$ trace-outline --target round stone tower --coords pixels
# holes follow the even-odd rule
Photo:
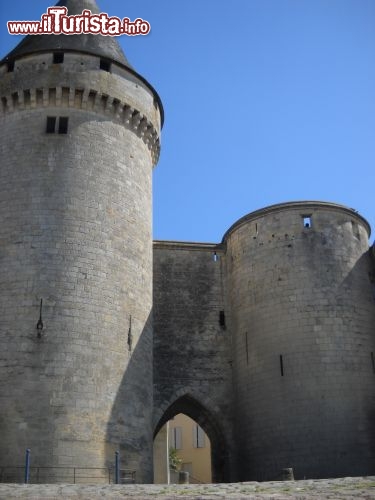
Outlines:
[[[374,424],[375,402],[374,392],[375,374],[375,317],[373,264],[369,252],[368,239],[370,231],[368,223],[353,210],[336,204],[319,202],[298,202],[275,205],[247,215],[232,226],[223,238],[227,249],[228,289],[234,335],[234,365],[236,381],[236,406],[240,480],[276,479],[284,468],[292,467],[296,478],[333,477],[375,474]]]
[[[152,481],[152,325],[151,320],[152,292],[151,175],[159,154],[159,137],[163,110],[158,94],[128,63],[115,38],[91,35],[43,35],[26,37],[1,63],[0,106],[1,150],[0,187],[0,257],[1,269],[0,292],[1,313],[0,384],[1,409],[0,422],[0,465],[20,465],[26,447],[31,449],[32,465],[98,467],[113,464],[115,450],[121,450],[121,467],[135,469],[137,482]],[[65,0],[57,5],[68,7],[68,15],[80,14],[83,9],[100,12],[94,0]]]

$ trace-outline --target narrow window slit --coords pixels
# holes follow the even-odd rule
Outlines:
[[[246,353],[246,359],[247,365],[249,364],[249,360],[248,343],[248,332],[245,333],[245,337]]]
[[[128,345],[128,351],[131,352],[132,350],[133,339],[132,328],[132,317],[130,314],[129,320],[128,337],[127,341]]]
[[[217,255],[216,250],[213,254],[213,261],[216,262],[219,260],[219,256]]]
[[[371,352],[371,357],[372,365],[373,373],[375,373],[375,363],[374,354],[375,353]]]
[[[284,372],[283,357],[284,356],[280,355],[280,368],[281,376],[284,376]]]
[[[225,314],[224,310],[220,310],[219,313],[219,323],[222,328],[225,329],[226,325]]]

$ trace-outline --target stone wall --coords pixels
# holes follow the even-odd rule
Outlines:
[[[210,437],[213,454],[213,469],[214,478],[222,480],[229,477],[233,461],[232,418],[233,399],[232,382],[231,333],[225,321],[225,302],[223,284],[222,250],[216,245],[192,244],[168,242],[154,242],[154,249],[154,397],[155,413],[154,422],[156,431],[170,418],[181,412],[196,420]]]
[[[136,470],[139,483],[152,481],[152,437],[175,413],[186,413],[206,431],[212,443],[213,481],[242,480],[275,478],[285,466],[294,468],[296,478],[374,474],[375,352],[374,262],[368,247],[369,226],[355,211],[332,203],[311,202],[285,203],[254,212],[236,222],[225,235],[222,244],[155,242],[152,256],[151,213],[151,171],[159,156],[161,115],[160,102],[146,82],[121,64],[112,63],[109,71],[100,69],[100,57],[74,52],[64,53],[64,62],[54,64],[52,51],[17,58],[13,68],[4,63],[0,68],[0,152],[2,160],[0,172],[0,435],[0,465],[20,465],[27,447],[31,448],[34,466],[108,466],[119,448],[123,467]],[[68,119],[67,133],[57,133],[61,117]],[[47,133],[46,125],[50,117],[56,117],[54,133]],[[44,324],[39,336],[36,328],[39,318]]]
[[[141,82],[120,68],[112,73],[99,70],[99,58],[82,54],[65,54],[64,64],[52,64],[52,52],[17,59],[13,72],[7,72],[3,65],[0,92],[1,164],[0,177],[0,260],[1,268],[0,301],[1,322],[0,377],[1,412],[0,419],[0,465],[22,464],[25,447],[31,447],[34,465],[54,465],[103,466],[113,462],[115,449],[126,450],[122,466],[136,469],[138,481],[152,481],[152,324],[151,320],[152,294],[151,172],[158,155],[160,117],[151,91]],[[47,116],[63,117],[69,120],[67,134],[46,133]],[[43,300],[42,319],[44,328],[39,339],[36,328],[41,298]]]
[[[213,444],[213,467],[218,479],[222,479],[219,464],[215,464],[215,456],[229,454],[232,467],[228,469],[231,480],[261,480],[278,478],[282,468],[292,467],[296,478],[314,478],[373,474],[375,469],[373,417],[375,409],[374,382],[375,378],[375,308],[373,288],[374,267],[368,243],[370,229],[366,221],[354,211],[336,204],[319,202],[297,202],[272,206],[250,214],[236,222],[226,233],[221,245],[166,242],[154,242],[154,328],[155,430],[176,413],[183,412],[195,419],[208,432]],[[225,438],[217,448],[216,424]]]
[[[237,396],[236,409],[236,426],[241,480],[275,478],[283,467],[293,467],[296,478],[333,477],[371,474],[375,471],[374,426],[375,399],[374,395],[375,307],[370,276],[372,268],[368,245],[369,228],[367,223],[353,211],[334,204],[301,202],[279,205],[255,212],[237,222],[225,235],[228,289],[234,338],[235,382]]]

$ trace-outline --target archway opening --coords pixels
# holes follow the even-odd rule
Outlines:
[[[166,482],[174,484],[179,482],[179,471],[189,472],[189,480],[190,484],[212,483],[211,450],[211,443],[208,436],[195,420],[182,413],[179,413],[165,424],[160,430],[154,440],[154,483],[164,483]]]
[[[185,395],[177,400],[166,410],[156,426],[154,434],[154,468],[159,477],[155,477],[155,482],[168,482],[161,478],[170,472],[167,471],[170,460],[170,448],[176,449],[175,455],[182,460],[180,468],[192,474],[192,482],[205,482],[205,478],[209,477],[209,482],[225,482],[229,480],[229,465],[227,448],[224,436],[217,421],[206,408],[191,396]],[[192,456],[182,452],[173,445],[183,446],[183,439],[186,444],[190,443],[189,448],[196,448],[195,457],[200,456],[205,461],[204,455],[208,453],[208,466],[202,475],[203,466],[196,462],[196,469],[194,463],[187,458]],[[181,430],[175,431],[176,427],[180,426]],[[204,443],[206,447],[199,448]]]

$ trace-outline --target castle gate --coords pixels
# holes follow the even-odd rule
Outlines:
[[[179,413],[184,413],[194,419],[205,431],[211,440],[212,452],[213,481],[225,481],[232,480],[233,462],[232,412],[233,408],[231,346],[230,336],[226,324],[223,287],[224,287],[221,251],[219,245],[166,242],[154,242],[154,436],[165,423]]]

